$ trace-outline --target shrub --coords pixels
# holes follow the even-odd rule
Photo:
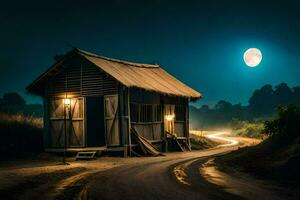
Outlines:
[[[262,130],[263,130],[263,122],[261,121],[255,121],[251,122],[247,121],[242,121],[237,119],[233,119],[230,124],[230,126],[235,134],[239,136],[257,138],[264,138],[265,136],[265,135]]]
[[[41,118],[27,117],[23,115],[11,115],[0,113],[0,152],[8,156],[13,155],[19,155],[23,153],[30,152],[37,152],[42,150],[43,148],[42,130],[43,122]]]
[[[290,137],[296,137],[300,136],[299,134],[300,128],[300,106],[291,104],[292,105],[278,107],[278,116],[276,119],[272,120],[266,121],[264,125],[264,132],[270,135],[282,134],[282,135]]]

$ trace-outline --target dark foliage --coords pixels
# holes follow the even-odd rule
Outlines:
[[[249,99],[249,105],[243,106],[240,104],[236,104],[234,105],[229,102],[222,100],[217,103],[212,109],[208,105],[204,105],[200,108],[190,107],[190,117],[191,127],[199,129],[204,128],[208,128],[221,127],[228,126],[233,119],[237,119],[242,121],[246,120],[251,122],[256,120],[257,118],[262,119],[268,119],[274,115],[278,106],[285,106],[289,104],[300,104],[300,87],[290,88],[286,83],[282,83],[274,87],[268,83],[259,89],[255,90],[252,95]],[[273,122],[269,121],[265,124],[271,128]]]
[[[40,118],[29,117],[22,115],[16,115],[6,114],[0,113],[0,151],[1,155],[2,155],[0,159],[6,159],[19,157],[23,157],[25,154],[41,152],[43,148],[42,127],[42,119]]]
[[[40,104],[26,104],[26,102],[22,96],[21,96],[17,93],[5,93],[1,99],[0,97],[0,111],[1,113],[16,114],[20,114],[28,116],[42,117],[43,115],[43,106]]]
[[[282,135],[282,137],[286,137],[290,139],[292,139],[300,136],[300,106],[292,104],[291,104],[287,106],[279,106],[278,109],[278,118],[277,118],[273,120],[267,120],[265,123],[264,132],[270,135]]]
[[[300,177],[300,105],[289,105],[287,106],[279,106],[277,113],[278,115],[276,119],[270,120],[265,123],[264,131],[270,135],[270,137],[258,145],[252,147],[244,148],[229,154],[223,158],[221,158],[217,161],[228,166],[237,167],[248,172],[261,176],[286,182],[293,184],[297,184]]]
[[[24,106],[26,103],[23,97],[22,97],[17,93],[7,93],[3,95],[2,99],[0,99],[0,105],[13,105]]]
[[[295,87],[291,89],[286,83],[281,83],[273,88],[272,86],[268,84],[262,87],[261,89],[255,90],[252,96],[249,100],[249,107],[250,111],[254,116],[269,115],[275,112],[276,107],[280,105],[287,105],[292,103],[296,104],[300,102],[300,89],[299,87]]]
[[[237,104],[233,105],[229,102],[222,100],[216,104],[214,108],[209,108],[209,106],[208,105],[204,105],[200,108],[198,109],[192,106],[190,106],[190,120],[191,128],[196,129],[208,128],[212,128],[223,127],[229,125],[229,124],[232,119],[248,120],[252,119],[250,114],[249,116],[248,107]]]

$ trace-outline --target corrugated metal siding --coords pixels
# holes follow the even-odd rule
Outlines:
[[[101,95],[118,94],[118,82],[95,66],[89,63],[81,61],[80,59],[75,59],[73,62],[67,63],[63,70],[59,73],[53,78],[49,80],[48,85],[49,83],[49,92],[50,96],[56,96],[63,95],[67,93],[72,96],[92,96]]]

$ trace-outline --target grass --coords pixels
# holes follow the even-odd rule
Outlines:
[[[254,138],[263,139],[264,139],[268,136],[263,132],[264,125],[264,121],[255,121],[251,122],[247,121],[242,121],[235,119],[233,119],[230,124],[230,125],[232,129],[232,133],[237,136]]]
[[[30,116],[26,116],[22,114],[12,115],[13,114],[0,113],[0,123],[11,124],[15,124],[22,125],[39,128],[42,128],[43,124],[43,122],[42,118],[38,118]]]
[[[43,146],[42,131],[43,123],[42,118],[38,118],[27,116],[21,114],[17,115],[12,115],[8,114],[0,113],[0,152],[2,155],[0,159],[5,158],[22,156],[23,154],[31,152],[38,152],[42,150]]]
[[[218,143],[213,141],[206,138],[207,137],[197,135],[190,133],[190,137],[191,147],[193,150],[201,150],[211,148],[216,146],[220,144]]]

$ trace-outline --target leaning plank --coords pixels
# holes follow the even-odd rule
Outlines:
[[[131,134],[135,137],[139,144],[139,145],[141,148],[144,154],[147,155],[156,156],[163,155],[162,153],[157,150],[155,146],[153,146],[151,142],[150,142],[145,138],[138,133],[134,127],[132,127],[131,130]]]
[[[184,152],[185,150],[181,144],[180,145],[179,139],[181,139],[174,134],[172,134],[167,131],[166,132],[168,137],[175,146],[179,149],[180,149],[180,151]]]

